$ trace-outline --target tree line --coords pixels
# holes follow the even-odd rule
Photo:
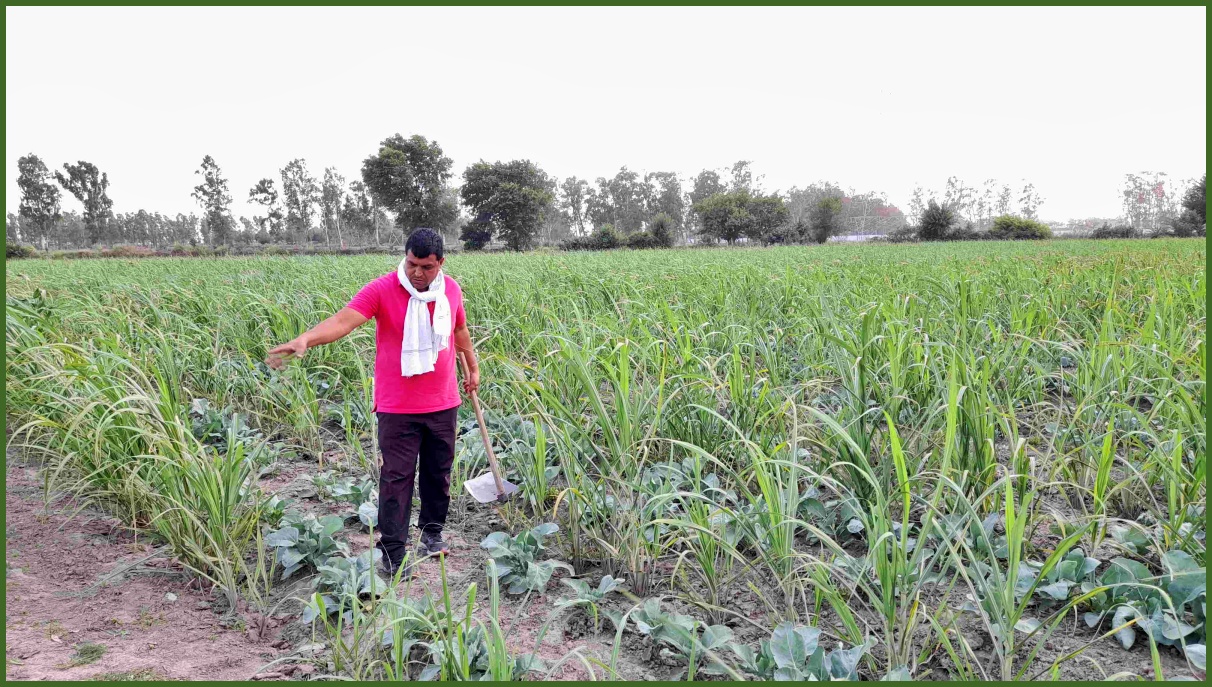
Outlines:
[[[277,245],[398,246],[408,231],[426,225],[474,250],[499,244],[515,251],[555,244],[571,249],[668,246],[697,243],[821,243],[838,234],[931,236],[933,229],[918,230],[924,221],[945,210],[948,228],[940,238],[960,233],[991,235],[999,218],[1012,216],[1035,222],[1043,199],[1029,181],[1017,189],[991,179],[976,187],[951,176],[940,194],[915,187],[906,215],[880,192],[857,192],[826,181],[767,193],[745,159],[723,169],[703,170],[686,181],[673,172],[638,173],[624,166],[612,177],[593,180],[553,177],[529,160],[479,161],[466,167],[456,184],[452,163],[435,140],[397,134],[382,141],[377,151],[364,158],[359,179],[348,180],[331,166],[315,176],[303,158],[289,161],[275,177],[263,177],[247,191],[247,200],[260,210],[251,218],[233,216],[230,184],[216,160],[207,154],[201,162],[192,194],[201,212],[169,216],[143,211],[114,214],[107,174],[83,160],[53,172],[33,153],[18,160],[19,213],[7,215],[8,243],[32,244],[44,250],[126,244],[158,248],[176,245]],[[1124,190],[1125,221],[1145,232],[1181,224],[1183,231],[1196,232],[1194,209],[1181,208],[1164,174],[1144,173],[1127,177]],[[62,211],[63,191],[79,200],[82,213]]]

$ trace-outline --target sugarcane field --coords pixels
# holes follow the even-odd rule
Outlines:
[[[1206,7],[49,7],[6,7],[5,512],[6,681],[1206,681]]]

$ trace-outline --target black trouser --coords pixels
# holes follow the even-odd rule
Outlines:
[[[424,533],[440,533],[446,520],[450,498],[449,491],[457,424],[457,408],[423,414],[377,413],[379,445],[383,455],[378,513],[379,547],[392,564],[399,564],[407,554],[414,483],[419,460],[420,473],[419,486],[421,504],[417,527]]]

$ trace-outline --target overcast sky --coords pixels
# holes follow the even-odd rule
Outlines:
[[[1017,184],[1029,178],[1046,199],[1040,213],[1044,219],[1118,215],[1124,173],[1162,170],[1179,180],[1204,174],[1206,161],[1206,8],[377,8],[6,8],[6,12],[6,210],[17,211],[17,158],[33,151],[53,169],[81,159],[109,174],[115,211],[197,212],[191,193],[202,156],[212,154],[230,181],[234,214],[252,216],[246,192],[260,177],[275,177],[290,159],[304,157],[317,178],[330,165],[350,179],[359,178],[361,161],[394,132],[436,139],[455,164],[456,179],[472,161],[528,158],[558,178],[612,176],[623,164],[636,171],[675,171],[685,176],[747,158],[769,191],[828,179],[860,191],[879,190],[904,209],[915,184],[941,190],[950,174],[974,184],[991,177]],[[64,208],[80,208],[68,195]]]

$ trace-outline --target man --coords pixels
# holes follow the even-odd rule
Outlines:
[[[441,537],[450,501],[449,487],[460,398],[456,382],[456,351],[465,355],[470,373],[463,383],[467,394],[478,389],[479,371],[466,321],[460,285],[442,272],[444,260],[442,237],[431,229],[419,228],[406,239],[406,255],[397,270],[374,280],[359,291],[344,309],[290,342],[271,349],[267,363],[278,370],[286,356],[301,357],[308,348],[337,341],[373,317],[376,321],[376,348],[374,398],[382,455],[378,524],[384,567],[395,578],[407,554],[414,479],[419,464],[420,510],[418,520],[421,553],[426,556],[449,552]],[[404,574],[414,576],[415,568],[409,564]]]

